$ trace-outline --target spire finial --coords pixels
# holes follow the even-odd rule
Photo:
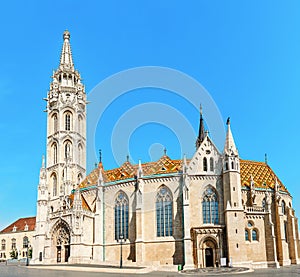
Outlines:
[[[200,104],[200,116],[199,131],[198,136],[196,142],[196,149],[198,149],[199,148],[201,143],[204,141],[205,137],[204,122],[203,117],[203,113],[202,104]]]
[[[265,164],[268,165],[268,162],[267,153],[265,153]]]
[[[63,34],[63,38],[64,40],[68,39],[69,41],[70,37],[70,32],[66,29]]]
[[[231,130],[230,123],[230,118],[229,116],[226,123],[227,125],[227,131],[225,144],[224,149],[224,153],[228,155],[238,155],[238,151],[235,144]]]
[[[226,123],[228,125],[230,125],[230,117],[228,117]]]
[[[167,152],[166,146],[164,149],[164,156],[166,156]]]
[[[68,30],[65,30],[63,34],[63,41],[64,39],[61,55],[60,62],[60,66],[65,69],[70,70],[74,70],[74,66],[73,62],[71,49],[70,42],[70,34]]]
[[[127,162],[129,162],[129,154],[127,154],[126,159]]]
[[[102,163],[102,151],[103,150],[99,149],[99,163]]]

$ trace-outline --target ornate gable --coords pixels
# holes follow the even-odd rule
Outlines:
[[[187,173],[191,175],[208,175],[206,174],[218,175],[222,173],[222,157],[218,150],[214,144],[208,136],[206,136],[195,153],[193,157],[189,163]],[[213,166],[210,166],[212,162]],[[206,162],[203,160],[206,159]]]

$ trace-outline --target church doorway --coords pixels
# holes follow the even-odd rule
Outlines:
[[[213,267],[214,265],[213,250],[212,248],[206,248],[205,251],[205,266],[208,267]]]
[[[68,226],[66,222],[63,221],[56,225],[56,226],[54,230],[53,229],[52,242],[53,247],[55,247],[56,251],[56,259],[57,263],[69,262],[70,252],[70,232]]]

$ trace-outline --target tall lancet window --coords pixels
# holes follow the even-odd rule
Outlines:
[[[70,131],[71,129],[71,113],[67,112],[65,115],[65,129],[66,131]]]
[[[128,239],[128,231],[129,211],[129,203],[128,198],[124,192],[120,191],[117,195],[116,199],[115,200],[114,217],[115,221],[115,240],[118,240],[123,237],[124,239]]]
[[[53,190],[53,196],[57,196],[57,178],[55,172],[52,176],[52,180]]]
[[[65,150],[64,148],[65,152],[65,159],[68,160],[66,159],[71,159],[72,157],[72,146],[70,141],[67,141],[65,144]]]
[[[57,162],[57,145],[55,142],[53,145],[53,164],[56,164]]]
[[[216,193],[213,188],[209,187],[205,190],[205,191],[203,195],[202,207],[203,221],[204,224],[218,224],[219,222],[219,217],[218,202],[218,198]]]
[[[54,114],[53,117],[53,132],[56,133],[58,129],[58,121],[57,114]]]
[[[207,171],[207,159],[205,156],[203,159],[203,171]]]
[[[168,236],[172,236],[173,232],[173,207],[172,196],[170,191],[166,186],[162,186],[159,190],[156,197],[156,214],[157,236],[159,237]]]
[[[212,156],[210,159],[210,171],[214,171],[214,160]]]

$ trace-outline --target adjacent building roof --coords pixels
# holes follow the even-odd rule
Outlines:
[[[36,219],[36,217],[28,217],[24,218],[21,218],[11,224],[0,232],[0,234],[6,233],[23,232],[30,231],[34,231],[35,227]]]
[[[274,185],[277,181],[279,183],[281,191],[288,192],[286,188],[270,167],[269,165],[263,162],[259,162],[246,160],[240,160],[241,185],[244,187],[250,186],[251,175],[252,176],[255,187],[267,189],[268,188],[274,189]],[[105,183],[116,182],[118,181],[134,179],[137,174],[139,164],[133,165],[127,160],[124,164],[117,168],[108,170],[104,170],[102,163],[100,162],[97,168],[94,169],[85,179],[80,185],[81,188],[86,188],[97,184],[99,176],[100,168],[102,171],[103,179]],[[163,155],[158,161],[154,162],[145,163],[140,166],[142,166],[143,176],[161,175],[181,172],[183,160],[172,160],[167,155]]]

